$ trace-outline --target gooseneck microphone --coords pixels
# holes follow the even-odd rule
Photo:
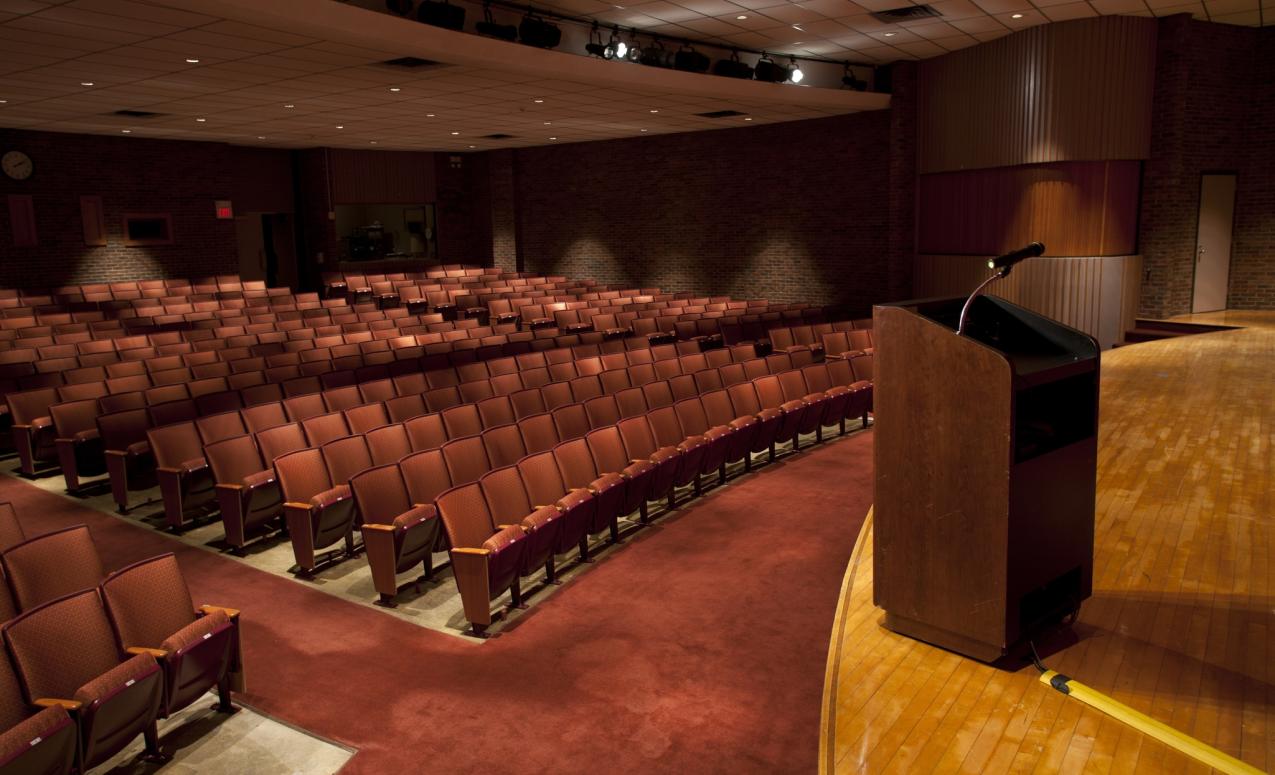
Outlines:
[[[1023,247],[989,260],[988,267],[994,269],[1003,270],[1001,276],[1007,275],[1010,268],[1026,259],[1041,256],[1045,250],[1043,243],[1033,242]]]
[[[957,331],[958,335],[963,334],[966,323],[968,312],[973,301],[994,281],[1007,276],[1015,265],[1024,260],[1042,255],[1046,249],[1042,242],[1033,242],[1025,246],[992,259],[988,261],[988,267],[997,271],[990,277],[978,286],[966,301],[962,308],[959,319]]]

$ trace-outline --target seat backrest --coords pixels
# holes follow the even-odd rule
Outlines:
[[[239,411],[245,427],[249,433],[255,433],[278,425],[287,424],[288,420],[282,401],[274,401],[246,407]]]
[[[756,415],[761,411],[762,407],[752,381],[730,386],[727,391],[734,409],[735,416]]]
[[[411,502],[427,504],[434,503],[439,495],[453,485],[440,448],[435,448],[413,453],[404,457],[398,463],[407,486]]]
[[[264,466],[272,466],[275,459],[283,455],[304,449],[308,446],[304,432],[299,423],[285,423],[256,433],[255,438],[261,457]]]
[[[571,403],[554,409],[551,413],[559,440],[583,437],[591,428],[588,416],[582,403]]]
[[[650,410],[646,416],[658,446],[676,446],[685,440],[686,436],[682,431],[675,409],[671,405]]]
[[[647,459],[658,449],[653,431],[645,414],[621,420],[617,425],[629,459]]]
[[[428,410],[421,394],[408,394],[385,401],[387,414],[392,422],[402,422],[426,414]]]
[[[449,440],[441,449],[452,483],[458,483],[476,481],[482,474],[492,468],[481,436],[475,435]]]
[[[16,510],[10,502],[0,502],[0,552],[5,551],[11,547],[25,541],[27,537],[18,519]]]
[[[472,548],[480,547],[495,531],[495,524],[480,485],[476,482],[470,482],[452,488],[440,494],[435,501],[450,543],[453,548],[465,547]]]
[[[533,507],[519,471],[515,465],[508,465],[494,469],[483,475],[478,482],[487,503],[489,511],[495,524],[519,524],[521,520],[533,511]]]
[[[498,467],[512,464],[528,453],[519,428],[516,424],[507,424],[486,429],[481,435],[491,466]]]
[[[166,553],[127,566],[110,574],[101,584],[101,594],[121,648],[137,646],[158,649],[163,642],[195,620],[195,607],[189,590],[174,553]]]
[[[285,501],[305,503],[314,496],[331,489],[333,485],[319,448],[306,448],[278,456],[274,461],[274,467]]]
[[[508,396],[500,395],[477,402],[476,406],[483,428],[490,428],[515,422],[516,418],[512,403]]]
[[[38,536],[11,547],[0,556],[0,560],[18,610],[26,611],[67,594],[98,585],[104,575],[103,566],[87,526],[79,525]]]
[[[365,402],[356,385],[349,385],[323,391],[322,395],[327,411],[338,411],[351,408]]]
[[[239,436],[248,432],[239,411],[232,411],[197,418],[194,423],[204,445],[235,436]]]
[[[533,453],[548,450],[561,441],[553,416],[547,412],[523,418],[517,422],[523,441],[528,453]]]
[[[555,446],[553,450],[554,459],[558,465],[564,482],[568,488],[587,487],[600,473],[585,438],[581,437],[565,441]]]
[[[673,407],[683,436],[699,435],[705,433],[711,426],[700,398],[696,397],[681,400],[675,403]]]
[[[96,418],[98,414],[98,404],[96,399],[91,398],[55,404],[50,407],[50,412],[57,434],[58,438],[72,438],[78,433],[94,429]]]
[[[529,455],[518,462],[517,467],[531,502],[533,506],[553,504],[566,493],[568,488],[563,480],[556,460],[552,451],[548,450]]]
[[[58,394],[56,388],[44,388],[8,394],[7,399],[14,424],[29,424],[36,419],[48,416],[49,408],[58,401]]]
[[[357,504],[360,515],[365,523],[390,524],[399,516],[411,508],[407,487],[398,465],[395,463],[368,468],[353,476],[349,482]]]
[[[483,431],[484,425],[475,404],[466,403],[443,410],[440,414],[444,424],[448,438],[452,439],[479,434]]]
[[[436,413],[429,413],[410,419],[403,423],[413,450],[417,451],[441,447],[448,439],[445,426],[440,415]]]
[[[873,365],[874,355],[870,353],[865,353],[848,359],[850,366],[856,381],[864,380],[868,381],[872,381],[874,372]]]
[[[587,400],[583,404],[590,428],[596,428],[617,423],[621,416],[619,406],[614,395],[603,395]]]
[[[12,620],[3,628],[3,636],[15,669],[29,697],[72,698],[80,687],[116,667],[121,662],[113,631],[98,590],[95,585],[29,611]]]
[[[310,446],[318,446],[337,439],[350,435],[350,430],[347,420],[342,412],[331,412],[302,420],[301,424]]]
[[[163,468],[175,468],[188,461],[203,457],[202,442],[193,422],[180,422],[173,424],[147,429],[147,436],[158,467]]]
[[[404,424],[395,423],[381,426],[365,433],[365,438],[374,464],[379,465],[396,462],[411,452],[411,444]]]
[[[806,382],[801,370],[794,369],[776,375],[781,390],[785,400],[794,400],[801,399],[812,391],[807,390]]]
[[[597,470],[601,472],[621,472],[630,464],[618,428],[612,425],[595,429],[587,434],[585,439]]]
[[[769,375],[752,380],[758,400],[763,408],[777,408],[781,406],[787,401],[785,397],[777,376]]]
[[[526,417],[546,412],[547,408],[541,391],[537,388],[529,388],[514,392],[509,396],[516,417],[520,420]]]

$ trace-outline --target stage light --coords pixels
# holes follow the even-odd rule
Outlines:
[[[628,45],[620,39],[618,26],[614,26],[608,42],[605,58],[610,59],[617,59],[624,60],[628,52]]]
[[[738,51],[732,51],[731,58],[727,59],[719,60],[714,64],[713,74],[721,76],[744,79],[749,79],[753,77],[753,68],[739,60]]]
[[[657,38],[653,40],[652,44],[644,48],[641,53],[640,62],[645,65],[666,68],[670,68],[673,66],[674,58],[672,53],[664,49],[661,42]]]
[[[637,62],[641,60],[642,50],[638,43],[636,28],[631,33],[630,41],[628,45],[626,57],[630,62]]]
[[[676,52],[674,59],[674,68],[682,71],[703,73],[708,70],[710,63],[709,58],[696,50],[688,44]]]
[[[781,83],[788,80],[789,74],[788,69],[772,61],[764,52],[754,69],[754,76],[756,80],[765,82],[776,83]]]
[[[521,43],[532,46],[549,49],[556,47],[561,41],[561,30],[556,26],[543,20],[531,13],[524,17],[519,26],[519,38]]]
[[[475,31],[480,34],[512,42],[517,38],[517,27],[509,24],[498,24],[494,20],[489,3],[484,3],[484,20],[475,24]]]
[[[789,70],[789,79],[793,84],[798,84],[804,79],[804,74],[796,60],[795,57],[791,57],[790,62],[792,66]]]
[[[599,23],[595,20],[590,31],[590,41],[586,44],[585,48],[588,53],[596,57],[609,59],[612,57],[608,55],[608,47],[601,42]]]
[[[858,79],[851,69],[849,64],[846,62],[842,80],[842,87],[857,91],[865,91],[868,84],[864,81]]]
[[[463,30],[465,17],[465,9],[459,6],[453,6],[445,0],[438,2],[434,0],[423,0],[417,10],[417,20],[426,24],[456,31]]]

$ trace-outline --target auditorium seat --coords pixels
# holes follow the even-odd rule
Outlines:
[[[436,504],[448,537],[454,578],[461,596],[463,608],[473,634],[481,637],[492,621],[490,602],[507,590],[511,592],[512,604],[517,607],[522,605],[518,578],[523,562],[526,534],[520,526],[510,526],[497,530],[479,484],[474,482],[454,487],[439,495]]]
[[[197,610],[174,554],[166,553],[125,567],[109,575],[101,584],[101,592],[121,653],[150,655],[159,663],[163,677],[163,690],[159,716],[165,718],[190,705],[212,688],[217,688],[220,712],[233,712],[230,694],[232,670],[237,672],[239,659],[238,610],[203,604]]]
[[[219,505],[227,543],[235,550],[241,550],[254,535],[270,529],[271,523],[282,515],[282,499],[273,467],[263,460],[255,440],[249,435],[242,435],[205,445],[204,452],[214,477],[216,498]]]
[[[671,405],[651,409],[645,416],[657,448],[674,448],[680,453],[679,462],[673,481],[675,487],[693,485],[696,496],[701,492],[700,475],[705,471],[704,463],[711,446],[709,440],[699,435],[688,436],[683,433],[675,410]]]
[[[777,376],[771,374],[751,380],[751,384],[762,407],[776,409],[782,414],[775,436],[775,443],[791,442],[793,450],[799,449],[799,432],[811,413],[810,407],[800,399],[789,400],[785,397]]]
[[[681,451],[674,446],[660,446],[656,441],[655,435],[645,414],[623,419],[616,425],[629,460],[649,462],[655,469],[650,476],[650,483],[647,495],[648,500],[667,498],[670,509],[675,505],[673,488],[681,469]]]
[[[100,414],[95,420],[102,443],[113,496],[120,513],[125,513],[131,508],[129,492],[148,489],[156,484],[154,458],[146,432],[150,428],[149,415],[144,407],[115,412]]]
[[[551,505],[558,509],[562,515],[561,532],[557,534],[558,543],[554,550],[554,555],[562,555],[577,547],[582,561],[587,562],[589,558],[588,534],[597,512],[597,503],[594,495],[584,488],[571,488],[566,484],[557,461],[551,450],[530,454],[520,460],[516,467],[526,489],[528,497],[534,508]]]
[[[523,576],[530,575],[536,568],[544,567],[548,583],[556,582],[555,552],[562,545],[562,532],[567,521],[564,511],[553,505],[536,506],[532,504],[519,471],[515,466],[503,466],[489,471],[479,479],[479,485],[494,523],[499,530],[513,525],[520,527],[526,535],[519,574]]]
[[[394,463],[412,452],[411,441],[404,424],[387,424],[369,431],[365,435],[366,443],[374,465],[381,465],[389,463]]]
[[[627,480],[619,472],[599,470],[582,433],[556,445],[552,451],[553,457],[558,466],[563,482],[568,490],[584,490],[593,496],[594,503],[586,532],[596,534],[609,528],[612,543],[620,543],[618,519],[628,513],[621,510],[626,501]]]
[[[78,767],[85,772],[127,746],[140,732],[145,738],[147,754],[160,757],[156,720],[163,697],[163,677],[155,658],[145,653],[122,659],[97,587],[70,594],[22,614],[4,626],[2,634],[28,704],[66,709],[77,725],[79,741]]]
[[[432,503],[412,503],[400,468],[396,463],[369,468],[353,476],[349,482],[362,518],[361,532],[366,556],[381,605],[393,606],[398,590],[397,575],[406,572],[417,564],[422,564],[426,580],[433,577],[432,552],[439,547],[441,522]]]
[[[0,654],[0,766],[4,772],[25,775],[70,775],[76,760],[78,741],[77,729],[66,708],[56,705],[33,709],[32,703],[24,696],[22,686],[7,654]]]
[[[49,411],[51,406],[59,401],[58,391],[52,387],[8,393],[7,402],[12,420],[11,431],[14,446],[19,456],[19,471],[29,477],[35,476],[40,465],[56,458],[56,432]]]
[[[353,531],[355,504],[348,483],[333,483],[321,452],[318,448],[307,448],[282,455],[274,460],[275,471],[284,497],[284,513],[300,576],[307,577],[318,567],[320,559],[316,553],[344,539],[344,552],[332,558],[349,557],[355,554]]]
[[[50,415],[56,431],[55,443],[60,467],[62,471],[67,491],[74,495],[82,490],[81,479],[100,476],[106,472],[106,463],[101,438],[95,422],[100,412],[95,398],[53,404],[50,408]]]
[[[215,503],[214,479],[203,455],[202,442],[193,423],[182,422],[165,426],[150,428],[145,432],[156,463],[156,475],[161,491],[167,525],[172,530],[181,530],[193,516],[197,516]]]
[[[783,416],[782,410],[775,408],[767,408],[762,405],[753,384],[749,381],[730,386],[727,390],[736,418],[748,416],[755,418],[756,422],[753,434],[752,453],[768,452],[770,461],[776,459],[774,446]]]

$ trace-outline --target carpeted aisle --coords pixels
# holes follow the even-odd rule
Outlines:
[[[0,500],[13,500],[24,523],[41,530],[88,522],[109,569],[163,551],[177,551],[198,602],[219,603],[243,609],[250,703],[264,712],[359,750],[343,773],[440,772],[812,772],[816,769],[822,684],[829,637],[842,576],[871,499],[871,432],[806,451],[712,493],[634,536],[624,548],[604,550],[597,563],[544,602],[532,597],[530,613],[501,636],[482,644],[436,633],[163,537],[7,478],[0,480]]]

